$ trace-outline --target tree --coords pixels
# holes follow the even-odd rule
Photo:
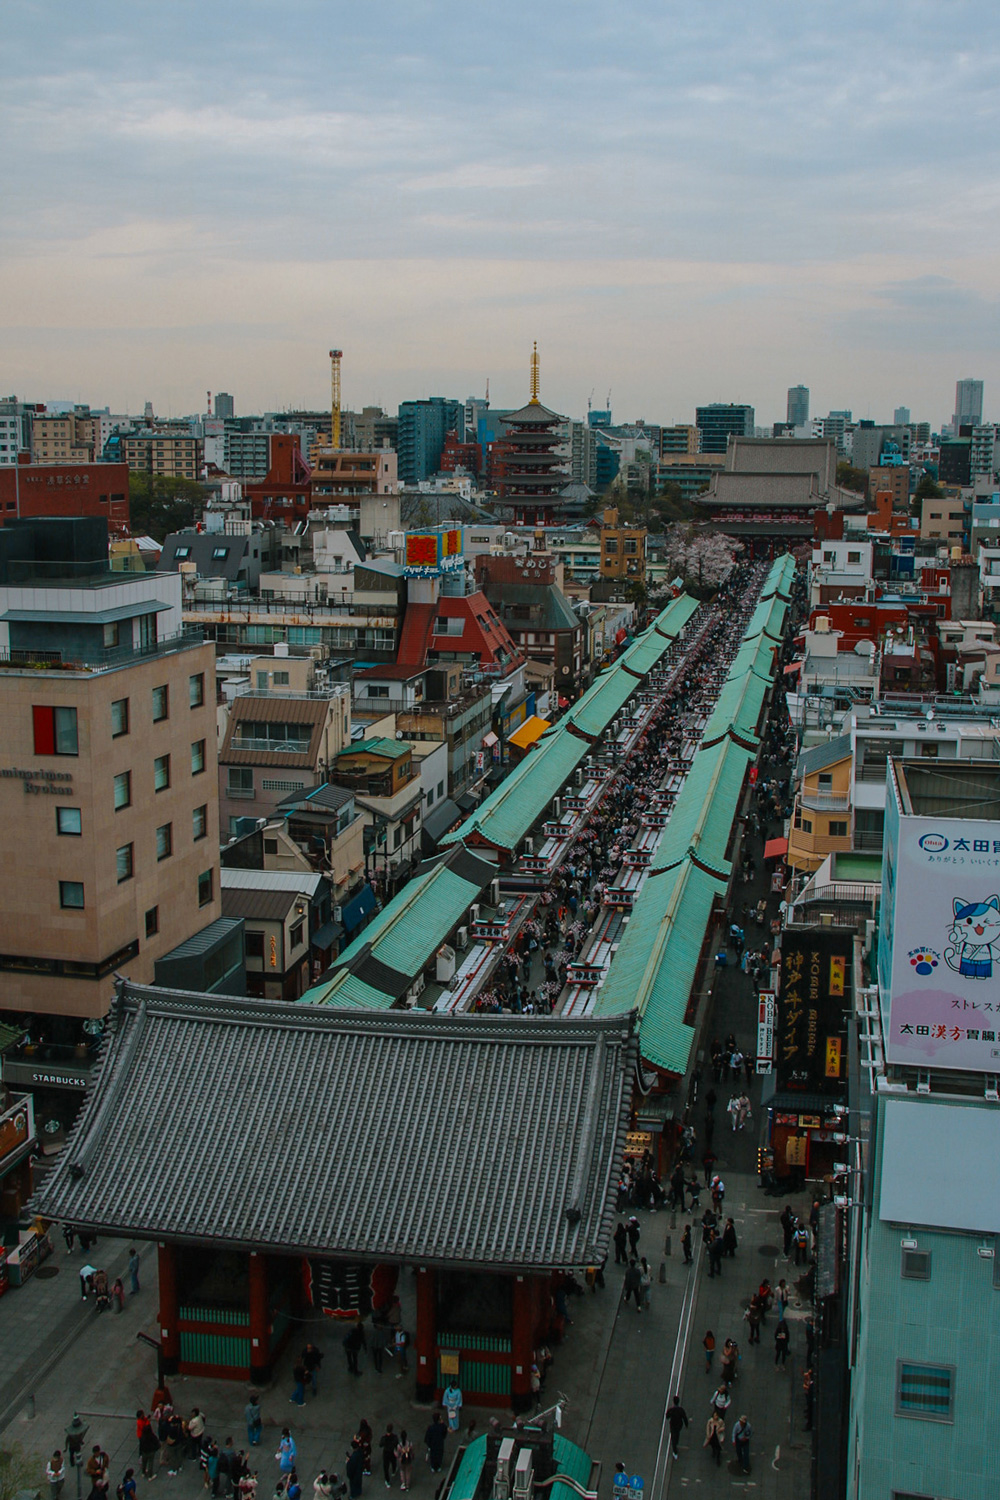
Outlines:
[[[44,1463],[35,1455],[27,1453],[17,1441],[0,1448],[0,1500],[14,1500],[18,1493],[24,1491],[36,1492],[40,1489],[44,1474]]]
[[[853,467],[847,460],[842,460],[837,463],[836,479],[838,487],[867,495],[869,484],[869,477],[866,470]]]
[[[132,471],[129,477],[130,513],[132,534],[148,534],[161,543],[169,533],[192,525],[201,515],[206,499],[206,488],[199,483],[185,478]]]
[[[742,546],[719,533],[697,530],[690,526],[673,526],[667,536],[665,552],[669,568],[681,577],[687,587],[696,592],[714,592],[728,575]]]
[[[925,472],[916,486],[913,497],[916,502],[925,499],[936,499],[943,498],[944,492],[931,475]]]

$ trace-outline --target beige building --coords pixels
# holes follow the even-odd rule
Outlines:
[[[949,545],[961,547],[965,528],[965,508],[961,498],[948,496],[940,498],[924,498],[921,503],[920,537],[927,539],[939,539]]]
[[[219,757],[221,824],[226,838],[235,834],[237,820],[245,818],[271,818],[279,804],[291,793],[304,792],[329,780],[335,759],[351,740],[351,689],[345,684],[334,684],[329,690],[297,693],[283,683],[276,689],[253,689],[233,699]],[[285,670],[274,658],[270,669]]]
[[[203,443],[201,439],[190,435],[160,431],[145,431],[123,436],[121,440],[121,453],[130,470],[159,475],[197,480],[201,475]]]
[[[70,413],[37,415],[31,421],[31,450],[33,462],[37,464],[90,464],[100,459],[100,424],[97,418]]]
[[[179,636],[146,654],[128,653],[120,665],[35,668],[4,660],[0,672],[0,827],[7,884],[0,916],[2,1008],[8,1015],[34,1011],[36,1016],[101,1017],[109,1010],[116,972],[142,983],[153,982],[155,962],[220,917],[218,809],[213,648]]]

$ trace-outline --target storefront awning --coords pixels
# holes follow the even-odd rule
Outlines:
[[[365,884],[357,896],[342,906],[340,919],[346,932],[350,933],[359,926],[366,916],[375,910],[376,902],[375,894],[370,886]]]
[[[788,842],[787,838],[782,837],[770,839],[765,843],[763,856],[765,860],[784,856],[788,850]]]
[[[332,921],[328,921],[321,926],[313,936],[311,940],[311,947],[315,950],[321,952],[329,950],[343,934],[344,930],[342,924]]]
[[[531,745],[535,743],[550,726],[550,721],[534,714],[524,722],[509,738],[508,743],[520,749],[525,750]]]
[[[451,799],[445,798],[423,817],[422,832],[426,843],[434,845],[462,819],[461,809]]]

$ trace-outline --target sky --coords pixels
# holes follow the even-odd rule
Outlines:
[[[693,421],[697,403],[750,402],[761,424],[784,418],[787,386],[809,385],[813,416],[835,409],[887,421],[898,404],[937,427],[952,416],[956,378],[983,378],[986,418],[1000,420],[1000,9],[993,0],[846,0],[802,6],[789,0],[534,0],[353,0],[4,1],[0,25],[0,389],[29,400],[74,400],[136,413],[148,399],[162,416],[204,410],[206,390],[232,392],[239,413],[328,403],[330,346],[343,348],[343,404],[394,407],[405,398],[489,393],[498,407],[525,400],[532,340],[539,341],[544,402],[575,417],[611,398],[616,420]]]

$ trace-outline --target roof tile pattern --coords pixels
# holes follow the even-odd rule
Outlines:
[[[516,1269],[587,1266],[606,1252],[613,1219],[613,1184],[622,1159],[635,1056],[631,1017],[566,1022],[539,1018],[413,1015],[371,1018],[318,1007],[202,996],[125,984],[115,1005],[97,1076],[59,1164],[35,1197],[37,1212],[109,1233],[231,1247]]]

